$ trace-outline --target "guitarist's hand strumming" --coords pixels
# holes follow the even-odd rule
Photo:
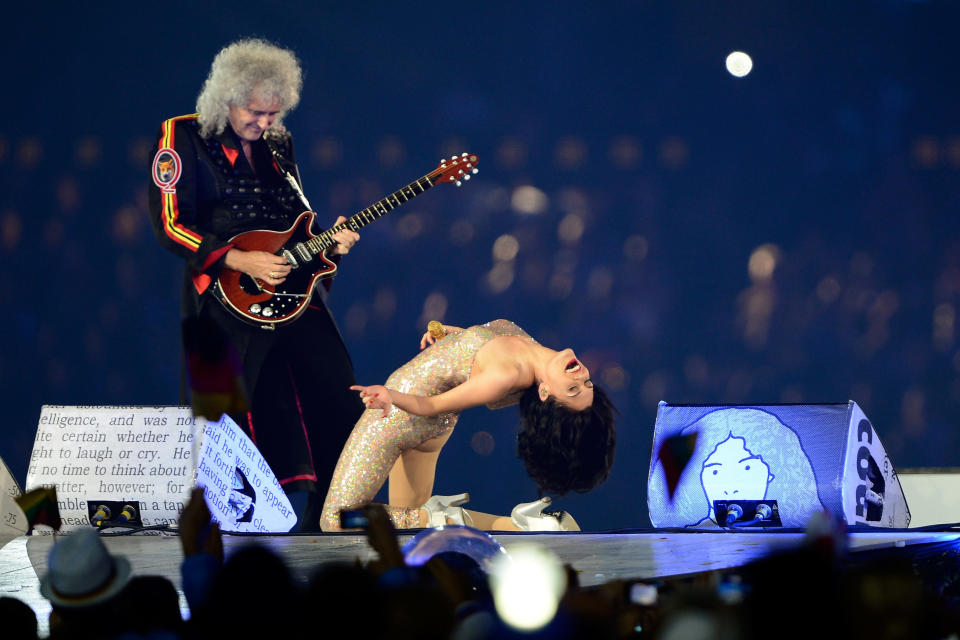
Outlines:
[[[234,248],[228,251],[225,257],[225,266],[233,270],[241,272],[263,282],[273,285],[282,283],[292,268],[283,257],[264,251],[246,251]]]

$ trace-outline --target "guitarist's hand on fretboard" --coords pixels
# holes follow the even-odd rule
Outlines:
[[[359,239],[359,234],[352,230],[346,228],[332,235],[337,244],[328,251],[334,255],[346,255]],[[347,218],[343,216],[339,216],[334,224],[336,226],[347,222]]]
[[[284,258],[264,251],[245,251],[234,248],[228,251],[225,257],[225,266],[229,268],[246,274],[258,280],[274,286],[283,282],[290,271],[291,267]]]

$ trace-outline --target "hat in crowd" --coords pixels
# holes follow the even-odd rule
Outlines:
[[[76,608],[92,606],[107,601],[118,593],[131,578],[131,564],[125,557],[111,555],[95,529],[84,528],[64,537],[60,537],[51,549],[48,558],[48,571],[40,582],[40,593],[55,606],[67,608]]]

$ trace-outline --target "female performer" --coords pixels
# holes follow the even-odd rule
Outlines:
[[[542,493],[563,495],[570,491],[586,492],[607,478],[616,446],[612,405],[604,392],[590,381],[589,372],[570,348],[559,352],[542,346],[511,321],[499,320],[465,329],[443,325],[439,340],[428,331],[421,340],[421,353],[390,376],[384,386],[354,386],[367,407],[351,434],[338,461],[322,512],[321,526],[324,531],[340,530],[339,511],[370,503],[389,476],[388,512],[396,528],[405,529],[459,523],[489,530],[554,530],[578,528],[571,518],[542,513],[550,497],[517,506],[509,517],[462,510],[468,495],[431,497],[438,455],[455,427],[459,411],[482,404],[494,410],[520,402],[521,426],[518,441],[519,455]]]

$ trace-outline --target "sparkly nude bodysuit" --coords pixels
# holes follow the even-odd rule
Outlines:
[[[321,527],[326,531],[339,529],[339,513],[341,509],[355,508],[371,502],[386,480],[401,453],[454,430],[459,413],[451,412],[429,417],[412,415],[394,406],[385,418],[380,409],[367,409],[354,428],[342,452],[332,478],[321,516]],[[496,320],[483,325],[474,326],[441,338],[391,375],[384,385],[390,389],[413,395],[432,396],[445,392],[463,383],[469,378],[476,354],[490,339],[500,336],[529,336],[515,324],[506,320]],[[419,509],[389,506],[387,510],[395,527],[399,529],[418,527]],[[494,409],[517,404],[519,393],[487,406]]]

